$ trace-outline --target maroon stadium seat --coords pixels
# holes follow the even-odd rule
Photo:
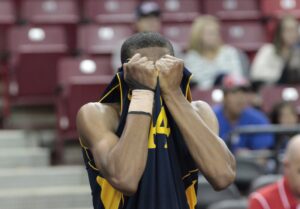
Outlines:
[[[284,86],[275,86],[271,85],[273,86],[266,86],[261,89],[260,93],[262,97],[263,105],[262,103],[262,108],[265,112],[269,113],[274,105],[279,102],[283,100],[287,100],[292,102],[294,104],[298,111],[300,110],[300,86],[282,85]]]
[[[130,27],[122,25],[106,25],[108,26],[101,25],[103,26],[95,25],[84,25],[86,26],[81,26],[78,31],[78,43],[79,49],[86,53],[91,54],[111,54],[115,49],[118,45],[121,40],[123,40],[132,34],[132,30]]]
[[[223,20],[243,20],[256,19],[260,17],[261,16],[259,1],[257,0],[204,0],[204,12],[210,14],[214,15],[218,17]]]
[[[8,0],[1,0],[0,3],[0,25],[5,25],[9,24],[10,25],[14,23],[16,19],[16,13],[15,8],[13,2],[14,1]]]
[[[164,21],[171,22],[190,22],[194,20],[200,13],[200,1],[196,0],[157,0],[160,5],[162,9],[162,17]]]
[[[86,19],[95,21],[99,23],[109,24],[116,23],[120,24],[121,23],[132,23],[134,19],[134,12],[137,5],[137,1],[133,0],[108,0],[104,1],[94,0],[85,0],[84,3],[84,16]]]
[[[56,25],[63,26],[66,32],[68,44],[72,49],[76,49],[76,25],[79,21],[79,14],[78,5],[76,0],[46,0],[48,1],[42,0],[23,0],[21,3],[21,18],[26,21],[33,25],[43,25],[41,26],[50,25]]]
[[[67,84],[71,78],[78,77],[83,77],[86,79],[91,78],[91,79],[95,76],[104,76],[102,77],[108,76],[110,79],[114,73],[114,72],[111,68],[111,61],[105,56],[101,57],[94,58],[88,57],[76,57],[78,58],[67,57],[60,60],[58,64],[58,73],[57,71],[58,79],[58,84],[63,85]]]
[[[292,14],[299,18],[300,18],[300,0],[261,0],[261,8],[264,15],[271,16],[281,16],[285,14]]]
[[[58,79],[61,86],[61,90],[56,104],[58,133],[59,135],[56,146],[57,158],[61,158],[65,141],[77,139],[76,124],[75,124],[77,112],[81,106],[89,102],[94,102],[98,101],[102,93],[112,78],[112,72],[110,68],[110,60],[103,58],[93,58],[83,57],[81,58],[64,58],[59,62],[58,75]]]
[[[21,18],[30,21],[31,23],[46,24],[76,24],[79,20],[79,14],[76,2],[75,0],[51,0],[47,1],[35,0],[23,0],[21,3]]]
[[[77,112],[82,105],[90,101],[95,101],[100,98],[101,93],[103,90],[103,85],[105,86],[111,80],[113,76],[113,72],[110,67],[110,60],[105,57],[92,58],[88,57],[83,57],[73,58],[67,57],[60,60],[58,66],[58,70],[57,74],[58,76],[58,83],[60,87],[58,102],[59,111],[58,114],[58,118],[60,121],[64,121],[67,119],[60,119],[66,116],[71,118],[75,118]],[[68,120],[71,127],[66,127],[63,122],[58,123],[59,125],[59,130],[63,131],[67,129],[75,132],[75,120]],[[82,95],[73,94],[73,91],[79,91],[80,83],[83,89],[86,89],[87,92],[83,91]],[[72,113],[70,106],[75,105],[77,108]],[[60,115],[63,112],[69,112],[64,116]],[[71,100],[73,100],[76,102],[67,103]]]
[[[171,41],[179,45],[182,49],[186,49],[191,27],[191,23],[165,23],[163,26],[162,30],[162,34]]]
[[[209,89],[205,90],[197,88],[195,88],[191,90],[192,96],[193,101],[201,100],[206,102],[210,105],[213,106],[220,103],[223,99],[223,94],[222,90],[221,90],[217,88],[213,89]]]
[[[10,26],[14,24],[16,20],[16,13],[13,1],[9,0],[1,0],[0,3],[0,54],[6,52],[7,48],[6,42],[7,44],[6,36],[7,30]]]
[[[248,52],[252,52],[258,50],[266,41],[267,43],[267,36],[266,31],[262,23],[261,23],[257,21],[250,21],[242,22],[239,21],[235,22],[223,22],[222,25],[222,34],[225,41],[225,42]]]
[[[65,55],[68,49],[65,38],[64,30],[61,28],[56,26],[40,27],[39,28],[27,26],[25,27],[13,27],[9,32],[9,49],[11,53],[10,61],[11,73],[9,90],[12,101],[16,103],[27,104],[51,104],[54,100],[54,90],[56,86],[56,68],[57,62],[60,57]]]

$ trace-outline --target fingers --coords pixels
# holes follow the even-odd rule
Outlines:
[[[169,68],[166,62],[165,61],[160,59],[161,60],[156,61],[155,66],[159,72],[160,71],[165,70]]]
[[[135,62],[141,58],[141,54],[137,53],[132,57],[130,58],[128,63],[130,63]]]
[[[149,61],[147,57],[141,57],[140,59],[135,62],[138,64],[145,63],[145,62]]]

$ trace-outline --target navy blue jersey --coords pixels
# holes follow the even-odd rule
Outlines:
[[[183,138],[176,124],[168,110],[161,96],[159,86],[155,91],[155,99],[152,120],[149,135],[147,164],[143,175],[140,181],[137,192],[132,196],[126,196],[112,187],[96,168],[92,154],[89,149],[82,144],[83,155],[88,174],[92,192],[94,209],[195,209],[197,202],[197,188],[198,170],[196,165],[188,150]],[[122,69],[116,75],[102,96],[100,102],[103,103],[119,103],[121,108],[119,125],[116,134],[120,137],[124,128],[125,124],[131,97],[131,92],[124,80]],[[191,75],[185,68],[183,78],[181,84],[181,89],[187,100],[191,101],[189,83]]]

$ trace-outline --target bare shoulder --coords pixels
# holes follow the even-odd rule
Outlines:
[[[94,102],[96,103],[88,103],[82,106],[78,112],[76,119],[76,123],[78,132],[82,140],[88,145],[90,143],[88,139],[93,138],[93,135],[100,133],[110,132],[114,132],[118,125],[119,121],[118,106],[113,104],[104,104]]]
[[[214,115],[214,113],[212,109],[209,104],[203,101],[199,100],[195,101],[194,101],[191,103],[193,107],[197,112],[203,116],[208,115],[208,116],[212,114]]]
[[[109,118],[116,116],[118,116],[117,110],[117,106],[115,105],[99,103],[100,102],[91,102],[82,106],[78,112],[77,117],[77,119],[81,119],[83,117],[88,116],[90,120],[91,119],[101,117],[105,117],[109,116]]]
[[[199,100],[198,101],[194,101],[191,103],[192,105],[195,110],[205,122],[207,125],[217,133],[218,133],[219,126],[218,123],[216,116],[214,112],[209,104],[203,101]]]

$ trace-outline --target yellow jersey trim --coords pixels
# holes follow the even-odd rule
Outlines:
[[[195,169],[190,171],[189,172],[189,173],[182,177],[182,181],[183,180],[192,174],[192,173],[200,171],[198,170],[200,169]]]
[[[125,204],[124,203],[124,198],[122,193],[117,190],[105,179],[99,176],[97,176],[96,180],[98,184],[101,188],[100,199],[105,209],[118,209],[121,203]]]
[[[117,77],[119,82],[120,94],[120,114],[122,114],[123,110],[123,96],[122,89],[122,85],[119,73],[117,73]]]
[[[186,189],[186,195],[188,204],[190,209],[195,209],[197,202],[197,197],[195,189],[195,185],[197,182],[197,180],[194,180],[190,186]]]
[[[192,98],[190,86],[190,82],[193,75],[190,75],[190,76],[187,83],[185,93],[185,97],[186,95],[187,100],[191,102],[192,100]]]
[[[81,138],[79,137],[80,146],[84,149],[86,157],[88,158],[88,164],[93,170],[98,171],[100,170],[98,169],[93,165],[92,165],[91,161],[92,163],[92,161],[88,153],[88,147],[83,144]]]
[[[108,96],[112,93],[110,92],[112,92],[118,87],[119,87],[120,84],[119,84],[115,86],[108,92],[99,100],[100,103]]]

